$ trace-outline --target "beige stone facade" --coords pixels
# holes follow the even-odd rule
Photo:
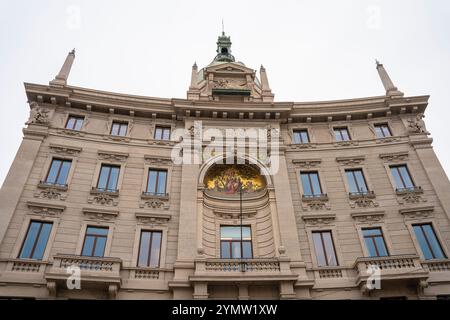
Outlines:
[[[218,40],[218,54],[211,64],[200,70],[194,64],[187,99],[165,99],[113,93],[70,86],[66,82],[75,57],[74,51],[69,54],[59,74],[47,85],[26,83],[25,88],[31,111],[22,142],[0,193],[0,297],[23,297],[43,299],[229,299],[372,299],[402,297],[410,299],[434,299],[450,295],[450,183],[432,148],[432,141],[422,118],[428,103],[428,96],[406,96],[394,86],[382,64],[377,62],[377,69],[387,93],[383,96],[327,102],[275,102],[265,69],[261,66],[259,74],[232,57],[230,39],[223,34]],[[240,157],[266,172],[264,189],[243,196],[241,211],[239,196],[208,190],[204,180],[215,162],[228,157],[220,150],[201,163],[173,163],[172,150],[181,141],[173,133],[168,140],[158,135],[162,128],[175,132],[177,128],[196,136],[195,126],[200,120],[203,130],[212,129],[220,131],[236,128],[270,129],[280,133],[280,146],[269,154],[278,158],[278,170],[271,172],[270,165],[254,158],[245,151]],[[252,257],[245,259],[221,257],[221,226],[241,226],[250,226]],[[33,221],[52,223],[41,257],[35,259],[21,256]],[[158,266],[142,266],[139,262],[142,230],[161,234]],[[102,257],[82,255],[89,227],[107,228]],[[328,265],[321,264],[314,238],[321,231],[331,235],[335,262]],[[423,250],[423,241],[417,238],[416,226],[431,226],[441,251],[430,258]],[[368,229],[381,231],[388,254],[375,257],[367,245],[364,233]],[[54,159],[71,161],[64,184],[48,184],[50,168]],[[102,167],[109,164],[119,169],[115,190],[99,190],[98,185]],[[147,193],[150,170],[164,170],[167,175],[165,193]],[[396,166],[406,166],[414,186],[400,189],[391,169]],[[363,173],[367,192],[353,192],[347,173],[356,169]],[[320,182],[320,192],[311,196],[302,181],[301,173],[316,173]],[[81,268],[81,289],[68,289],[69,266]],[[367,268],[379,267],[381,289],[369,287]],[[81,127],[67,128],[69,116],[83,119]],[[343,129],[350,135],[350,139],[336,140],[336,129]],[[126,124],[125,134],[112,134],[116,123]],[[307,133],[308,141],[301,143],[295,139],[300,129]],[[377,135],[381,123],[391,133],[384,138]],[[183,150],[185,156],[196,151]]]

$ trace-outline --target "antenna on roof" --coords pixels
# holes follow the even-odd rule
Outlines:
[[[225,34],[224,29],[224,20],[222,17],[222,34],[224,35]]]

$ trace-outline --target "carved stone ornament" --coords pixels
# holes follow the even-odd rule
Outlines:
[[[405,219],[410,220],[416,220],[427,219],[433,216],[434,211],[434,207],[432,206],[428,206],[426,207],[420,207],[404,209],[400,209],[399,212]]]
[[[43,184],[39,184],[38,188],[43,190],[39,190],[34,193],[34,197],[37,198],[53,200],[58,200],[65,201],[67,196],[66,196],[65,192],[67,189],[67,187],[61,187],[51,186]]]
[[[83,208],[82,211],[85,216],[90,220],[94,220],[107,221],[111,220],[117,217],[119,213],[119,211],[115,210],[104,210],[92,208]]]
[[[407,204],[415,204],[427,202],[427,201],[428,200],[423,197],[423,190],[420,188],[416,188],[412,189],[407,189],[400,191],[396,191],[398,203],[402,205]]]
[[[334,223],[336,216],[335,214],[318,214],[316,215],[312,214],[310,215],[304,215],[303,214],[302,219],[307,225],[314,226],[324,226],[329,225]]]
[[[319,166],[321,164],[322,160],[320,159],[293,159],[292,162],[296,167],[304,168],[306,169],[315,168]]]
[[[66,206],[61,205],[57,205],[45,203],[28,201],[27,204],[28,208],[32,211],[32,213],[41,215],[42,216],[55,216],[59,215],[65,210]]]
[[[374,223],[379,223],[383,221],[385,215],[384,211],[374,211],[370,212],[360,212],[352,213],[351,215],[354,220],[358,223],[364,224],[368,224],[370,225]]]
[[[374,196],[370,194],[361,194],[363,195],[353,196],[351,198],[350,204],[351,208],[358,208],[356,207],[363,208],[371,208],[378,207],[379,205]]]
[[[340,165],[347,166],[351,166],[360,165],[364,162],[365,158],[365,156],[351,156],[349,157],[340,157],[336,158],[336,160]]]
[[[318,197],[310,197],[312,198],[302,196],[302,206],[303,210],[308,211],[332,210],[330,204],[329,206],[328,197],[325,195]]]
[[[71,156],[79,154],[82,150],[82,148],[76,147],[66,146],[62,145],[50,144],[50,150],[55,153],[63,155],[67,155]]]
[[[102,160],[114,161],[118,161],[122,162],[126,161],[129,155],[128,153],[124,153],[107,151],[98,151],[98,158]]]
[[[165,226],[171,218],[171,215],[167,214],[160,214],[150,213],[140,212],[136,212],[135,215],[139,223],[147,225],[158,226]]]
[[[145,155],[144,157],[146,165],[163,165],[165,166],[172,165],[172,158],[164,156],[150,155]]]
[[[404,152],[402,152],[390,153],[380,154],[379,156],[383,161],[388,162],[402,162],[407,160],[409,155],[408,151]]]
[[[426,129],[423,119],[425,117],[423,113],[420,113],[415,116],[415,117],[408,119],[407,120],[408,124],[408,128],[409,132],[419,134],[425,133],[423,134],[429,134],[429,133]]]
[[[30,109],[31,107],[29,120],[25,123],[26,125],[33,124],[38,124],[47,125],[49,122],[49,115],[50,111],[45,108],[41,107],[37,102],[34,101],[30,103]]]
[[[168,210],[170,206],[169,200],[168,196],[161,197],[159,196],[151,196],[143,195],[141,198],[142,200],[139,205],[140,208],[159,209],[164,210]]]
[[[90,204],[96,204],[104,206],[117,206],[118,204],[118,193],[105,192],[95,191],[91,191],[91,197],[89,197],[87,202]]]

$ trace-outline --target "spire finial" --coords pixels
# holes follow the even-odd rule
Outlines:
[[[69,76],[71,69],[73,63],[75,58],[75,49],[73,49],[73,50],[69,52],[62,67],[60,71],[52,81],[50,81],[50,85],[63,86],[67,85],[67,80]]]
[[[403,93],[400,91],[398,89],[394,84],[382,63],[380,63],[376,58],[376,67],[381,81],[386,91],[386,95],[391,96],[403,96]]]
[[[222,35],[225,35],[224,26],[224,20],[222,17]]]

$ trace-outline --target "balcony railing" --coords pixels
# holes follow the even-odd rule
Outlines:
[[[302,201],[316,201],[314,200],[328,201],[328,195],[326,194],[321,194],[307,195],[303,194],[302,197]]]
[[[412,186],[414,187],[401,188],[397,188],[396,191],[397,195],[403,195],[409,193],[423,193],[423,191],[422,187],[418,186]]]
[[[276,259],[212,259],[205,262],[205,270],[215,272],[280,272],[280,262]]]
[[[375,198],[375,194],[374,191],[367,190],[367,191],[354,192],[350,192],[349,194],[349,198],[351,199],[368,198],[372,199]]]
[[[422,261],[422,266],[427,270],[431,272],[443,272],[450,271],[450,259],[446,259],[444,260],[430,260]]]
[[[63,190],[63,191],[68,189],[68,185],[67,184],[63,184],[53,183],[41,180],[38,185],[39,188],[54,188],[56,189]]]
[[[427,278],[428,272],[422,268],[419,257],[416,255],[401,255],[399,256],[376,257],[370,258],[371,257],[358,258],[355,263],[355,268],[357,272],[357,284],[365,281],[373,274],[369,269],[379,269],[381,280],[394,280],[422,278]]]
[[[100,188],[96,187],[92,187],[91,194],[100,193],[107,193],[113,195],[119,194],[119,190],[117,189]]]

